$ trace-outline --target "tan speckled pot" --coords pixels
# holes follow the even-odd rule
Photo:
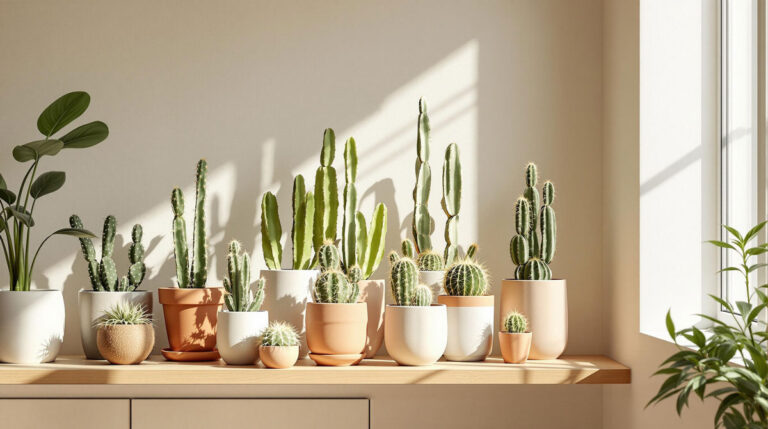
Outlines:
[[[154,345],[155,338],[153,325],[149,324],[143,324],[139,325],[123,325],[103,326],[98,328],[97,335],[97,346],[100,354],[112,364],[136,364],[140,363],[148,357],[151,352]]]

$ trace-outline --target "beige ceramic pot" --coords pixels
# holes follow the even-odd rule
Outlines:
[[[313,354],[333,355],[348,354],[361,354],[366,346],[367,328],[367,303],[307,303],[306,316],[307,344]]]
[[[516,364],[523,363],[528,359],[532,340],[532,336],[531,332],[519,333],[499,332],[499,344],[503,359],[507,363],[511,363]]]
[[[138,325],[116,325],[99,327],[97,333],[97,345],[99,353],[112,364],[138,364],[145,360],[151,352],[154,345],[155,338],[153,325],[149,324],[142,324]]]
[[[384,338],[384,325],[385,289],[386,285],[384,280],[363,280],[358,283],[360,290],[360,300],[366,303],[367,307],[367,334],[366,343],[364,351],[365,358],[370,358],[374,357],[382,345]]]
[[[259,346],[259,355],[262,362],[267,368],[282,369],[294,366],[299,356],[299,346]]]
[[[220,287],[211,287],[207,288],[158,288],[158,298],[163,307],[166,329],[170,346],[173,351],[191,352],[212,351],[216,345],[217,314],[224,302],[224,289]]]
[[[506,315],[513,311],[518,311],[527,317],[529,330],[533,335],[529,359],[556,359],[564,352],[567,343],[568,325],[568,314],[566,280],[517,280],[507,279],[502,281],[502,287],[500,311],[501,326]]]

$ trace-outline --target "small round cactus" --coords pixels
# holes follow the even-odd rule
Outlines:
[[[281,321],[272,321],[262,333],[261,344],[263,346],[277,346],[281,347],[292,346],[297,346],[299,342],[299,337],[294,327],[288,323]]]
[[[320,274],[315,283],[314,289],[315,295],[315,301],[319,303],[344,303],[348,302],[351,289],[350,284],[346,276],[343,272],[336,270],[329,270]]]
[[[459,262],[453,265],[446,271],[443,282],[446,293],[453,296],[479,296],[485,294],[488,286],[487,277],[484,268],[472,260],[466,259],[465,261]]]
[[[444,269],[444,263],[442,257],[438,254],[432,251],[428,250],[419,254],[417,261],[419,270],[424,271],[440,271]]]
[[[418,285],[414,290],[413,297],[412,295],[411,305],[416,306],[427,306],[431,305],[433,295],[431,290],[428,286],[424,285]]]
[[[528,323],[527,318],[522,314],[516,311],[513,311],[506,316],[504,320],[504,332],[513,333],[524,333],[527,331]]]

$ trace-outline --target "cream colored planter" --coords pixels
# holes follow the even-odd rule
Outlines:
[[[306,357],[308,350],[306,341],[305,322],[305,311],[306,303],[311,301],[311,290],[320,271],[314,270],[261,270],[261,277],[266,280],[263,308],[269,311],[272,320],[286,321],[295,327],[300,336],[299,357]]]
[[[502,281],[502,287],[500,311],[501,322],[510,311],[518,311],[528,317],[529,331],[533,334],[529,359],[556,359],[564,352],[567,343],[568,327],[568,313],[566,280],[515,280],[507,279]]]
[[[217,348],[221,357],[229,365],[254,365],[258,359],[259,338],[269,322],[268,311],[246,312],[239,312],[219,311],[217,325]]]
[[[494,325],[494,296],[453,296],[443,295],[438,297],[438,303],[446,305],[447,317],[447,345],[444,355],[448,361],[483,361],[490,354],[493,345]]]
[[[445,353],[447,338],[447,326],[446,305],[434,304],[430,306],[405,306],[387,305],[385,312],[385,345],[390,356],[398,363],[402,365],[428,365],[437,361]]]
[[[443,282],[445,271],[441,270],[442,271],[419,271],[419,283],[428,286],[432,290],[433,296],[433,304],[437,302],[437,296],[445,294],[443,287]]]
[[[97,344],[97,323],[107,310],[119,303],[132,303],[141,304],[149,315],[152,315],[153,307],[153,295],[151,291],[115,292],[106,292],[81,289],[78,294],[81,342],[86,358],[91,359],[104,359],[98,349]]]
[[[8,363],[31,364],[55,361],[63,341],[65,320],[65,309],[62,293],[58,290],[45,290],[17,291],[1,290],[0,295],[0,361]]]
[[[384,338],[384,325],[385,289],[386,285],[384,280],[362,280],[359,282],[360,296],[360,301],[367,303],[367,331],[366,346],[364,352],[366,358],[370,358],[374,357],[382,345]]]

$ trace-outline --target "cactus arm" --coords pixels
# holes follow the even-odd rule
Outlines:
[[[445,229],[445,237],[446,245],[443,256],[445,262],[445,266],[449,266],[453,264],[458,257],[458,247],[456,243],[458,242],[458,223],[459,215],[451,216],[450,215],[446,222]]]
[[[367,238],[367,242],[365,246],[365,256],[362,258],[364,262],[361,266],[363,272],[362,279],[368,279],[376,271],[383,257],[385,249],[385,242],[387,230],[387,208],[383,203],[379,203],[376,207],[372,216]]]
[[[305,187],[304,179],[302,175],[297,175],[294,181],[292,200],[293,216],[293,222],[291,234],[293,249],[293,253],[292,268],[296,270],[307,269],[311,263],[312,257],[312,236],[314,209],[314,195],[310,192],[306,192]]]
[[[358,264],[362,267],[366,265],[368,238],[368,227],[365,216],[362,212],[358,211],[356,215],[355,223],[356,231],[356,259]]]
[[[118,286],[118,279],[115,264],[113,260],[110,256],[104,256],[101,261],[99,270],[101,281],[103,286],[106,291],[115,291]]]
[[[431,186],[431,170],[428,162],[430,151],[429,145],[430,135],[430,130],[429,119],[425,100],[422,97],[419,101],[419,112],[417,128],[417,150],[416,173],[416,182],[413,193],[414,203],[414,209],[412,230],[414,239],[418,252],[432,249],[431,236],[432,222],[427,208],[429,195]]]
[[[536,165],[532,163],[529,163],[526,168],[526,173],[525,177],[526,183],[526,187],[523,194],[524,198],[528,200],[530,213],[529,220],[530,223],[528,236],[530,244],[532,255],[538,255],[540,251],[539,248],[539,239],[537,230],[538,222],[540,199],[538,191],[535,186],[536,186],[538,179],[538,174]]]
[[[312,191],[306,193],[304,199],[305,203],[303,223],[304,235],[299,243],[302,248],[302,252],[305,257],[301,262],[297,269],[305,270],[310,269],[313,264],[313,224],[315,208],[315,199]]]
[[[471,260],[477,260],[477,253],[479,249],[479,247],[476,243],[472,243],[468,248],[466,253],[466,257]]]
[[[445,229],[445,235],[446,245],[444,253],[445,266],[452,265],[454,261],[458,258],[458,223],[461,200],[461,191],[462,187],[461,168],[458,145],[452,142],[446,149],[442,173],[442,185],[443,195],[441,203],[447,218]]]
[[[344,158],[345,170],[344,207],[344,211],[342,229],[342,252],[346,266],[353,266],[358,264],[357,233],[357,225],[358,201],[356,184],[357,168],[358,162],[356,144],[355,139],[350,137],[345,144]]]
[[[114,250],[114,244],[116,232],[116,219],[113,215],[108,215],[104,222],[102,238],[102,255],[112,257]]]
[[[271,270],[279,270],[281,267],[282,253],[283,250],[280,241],[282,234],[282,230],[279,217],[277,199],[273,193],[268,192],[263,195],[261,205],[261,224],[262,248],[266,265]]]
[[[415,255],[416,252],[415,247],[412,241],[407,239],[404,239],[401,244],[401,250],[402,252],[404,257],[407,257],[413,259]]]
[[[418,279],[418,269],[415,262],[411,258],[403,257],[393,262],[390,274],[390,282],[393,297],[397,305],[408,305],[411,303]]]
[[[264,293],[265,285],[265,281],[263,278],[259,278],[255,284],[255,290],[251,307],[248,311],[259,311],[263,303],[265,296],[265,291]]]
[[[332,164],[335,154],[335,134],[331,128],[325,130],[323,138],[323,146],[321,152],[321,166],[316,170],[314,191],[315,199],[315,214],[314,219],[313,242],[316,251],[328,239],[335,241],[337,236],[338,198],[338,189],[336,171]]]
[[[174,247],[174,252],[176,267],[177,283],[180,288],[184,288],[189,287],[189,272],[188,265],[189,261],[188,256],[188,248],[186,234],[186,224],[183,216],[184,212],[184,199],[182,191],[178,188],[174,188],[172,194],[171,201],[174,214],[172,228]]]
[[[543,198],[544,204],[541,208],[540,218],[541,240],[541,250],[540,255],[542,260],[547,264],[551,263],[555,254],[556,244],[556,225],[555,212],[551,205],[554,198],[554,187],[552,183],[548,181],[544,183],[543,194]]]
[[[196,288],[202,288],[206,286],[207,278],[207,268],[208,260],[207,249],[206,224],[205,209],[206,187],[207,163],[203,158],[198,163],[197,168],[195,210],[195,214],[193,228],[193,255],[191,271],[192,286]]]
[[[81,249],[84,257],[88,265],[89,277],[93,290],[97,291],[102,290],[101,282],[98,273],[98,263],[96,259],[96,252],[92,240],[86,237],[87,238],[80,238]],[[84,227],[80,218],[75,213],[69,217],[69,223],[72,228],[84,229]]]

